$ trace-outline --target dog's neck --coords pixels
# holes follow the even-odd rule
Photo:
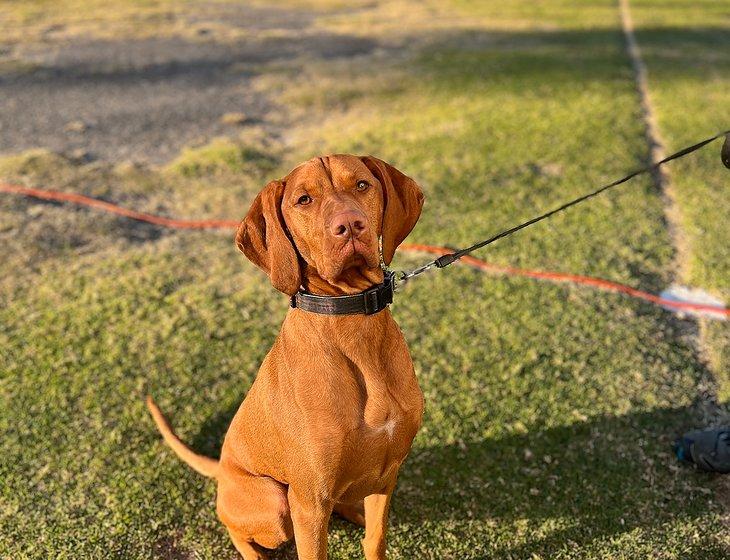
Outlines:
[[[323,279],[315,268],[307,265],[304,270],[302,286],[308,293],[319,295],[335,296],[342,295],[350,295],[362,292],[384,281],[384,274],[382,268],[369,268],[361,267],[346,269],[334,282]]]

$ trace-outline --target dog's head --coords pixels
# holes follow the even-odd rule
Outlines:
[[[423,202],[423,193],[414,181],[390,165],[372,156],[333,155],[310,160],[295,168],[283,179],[271,182],[259,193],[237,231],[236,245],[249,259],[268,274],[274,287],[291,296],[302,286],[313,293],[340,294],[360,291],[384,280],[380,264],[379,238],[382,238],[382,256],[385,263],[390,264],[397,247],[413,229],[420,215]]]

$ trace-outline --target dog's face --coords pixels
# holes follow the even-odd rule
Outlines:
[[[383,280],[380,264],[379,238],[382,238],[382,255],[385,263],[389,264],[397,247],[410,232],[419,218],[423,202],[423,193],[414,181],[381,160],[369,156],[333,155],[310,160],[297,167],[283,179],[269,183],[257,197],[238,229],[236,241],[238,247],[252,262],[268,273],[275,288],[292,295],[303,285],[321,290],[325,284],[338,293],[358,291]]]

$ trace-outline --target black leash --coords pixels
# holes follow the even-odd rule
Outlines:
[[[434,267],[444,268],[466,255],[476,250],[589,199],[609,189],[626,182],[639,175],[656,169],[669,161],[683,157],[725,135],[725,140],[721,153],[723,164],[730,169],[730,131],[725,131],[688,147],[684,148],[654,164],[639,169],[594,191],[570,201],[554,209],[461,250],[443,255],[409,272],[394,273],[384,269],[385,275],[383,282],[361,293],[344,296],[320,296],[300,290],[291,298],[290,306],[304,311],[328,315],[375,314],[386,308],[393,300],[393,294],[398,285]]]
[[[485,240],[476,243],[468,247],[439,257],[409,272],[400,272],[396,282],[402,283],[434,267],[442,269],[468,254],[527,227],[598,195],[603,192],[624,183],[641,174],[653,171],[665,163],[685,156],[724,136],[725,140],[721,153],[721,158],[724,165],[730,170],[730,130],[720,133],[690,146],[684,148],[668,156],[656,163],[634,171],[622,178],[605,185],[594,191],[566,203],[545,213],[499,233]]]

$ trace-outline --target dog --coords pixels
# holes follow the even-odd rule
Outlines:
[[[199,473],[217,480],[217,513],[244,560],[265,559],[265,549],[274,549],[294,537],[299,560],[326,560],[328,520],[333,512],[366,528],[362,545],[366,560],[384,560],[389,506],[400,466],[405,459],[421,423],[424,403],[404,337],[387,307],[373,314],[324,315],[297,308],[289,309],[278,336],[226,433],[219,461],[196,454],[178,438],[150,396],[147,405],[165,441],[182,460]],[[414,227],[421,214],[424,196],[416,182],[379,158],[338,154],[311,159],[292,170],[285,178],[268,183],[258,195],[237,230],[236,247],[268,275],[274,288],[292,297],[297,291],[327,296],[354,295],[385,281],[382,264],[389,265],[397,248]]]

